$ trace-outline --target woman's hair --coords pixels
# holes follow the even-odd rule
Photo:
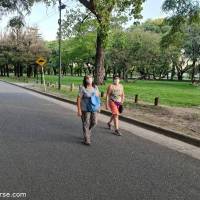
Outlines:
[[[113,78],[113,80],[118,78],[119,79],[121,78],[117,75],[114,75]]]
[[[83,86],[86,88],[87,88],[87,84],[88,85],[86,80],[90,77],[93,77],[89,75],[85,75],[87,76],[84,76],[83,82]],[[92,85],[95,89],[95,84],[93,79]]]

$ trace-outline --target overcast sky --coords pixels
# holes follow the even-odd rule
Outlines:
[[[52,40],[56,39],[56,34],[58,27],[58,21],[59,13],[58,8],[57,6],[53,7],[45,8],[47,7],[43,4],[39,3],[34,6],[31,13],[26,19],[27,26],[33,26],[37,25],[43,38],[46,40]],[[145,4],[144,3],[144,8],[142,13],[144,20],[151,18],[158,18],[164,16],[164,14],[161,10],[162,2],[163,4],[164,0],[147,0]],[[3,17],[3,18],[0,22],[0,31],[4,30],[8,20],[8,15],[7,17]],[[77,6],[75,4],[70,2],[70,0],[63,0],[63,4],[64,2],[66,4],[68,8]]]

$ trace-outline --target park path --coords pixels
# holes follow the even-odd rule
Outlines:
[[[0,192],[20,192],[28,194],[26,199],[41,200],[130,200],[151,200],[162,199],[185,200],[189,199],[194,200],[200,199],[200,160],[192,157],[163,145],[157,141],[153,142],[137,135],[124,130],[123,137],[117,137],[113,135],[105,127],[105,122],[100,122],[94,133],[92,146],[88,147],[81,144],[81,125],[80,120],[72,109],[60,105],[50,100],[37,96],[23,89],[0,82],[0,164],[1,168],[0,173]],[[145,130],[139,129],[142,135]]]

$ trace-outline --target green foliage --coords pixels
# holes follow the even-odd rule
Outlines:
[[[86,33],[83,35],[78,35],[75,37],[69,38],[63,41],[62,46],[62,56],[63,70],[68,70],[69,68],[73,68],[73,70],[87,70],[84,68],[84,64],[89,63],[95,64],[94,63],[95,50],[96,38],[96,33],[90,32]],[[51,54],[50,61],[51,66],[56,68],[58,65],[58,55],[57,51],[58,47],[57,46],[57,42],[50,42],[49,41],[48,46],[51,50]],[[75,65],[78,64],[78,66]]]
[[[165,1],[162,8],[163,8],[163,11],[168,12],[172,12],[174,16],[193,17],[197,14],[196,11],[198,11],[199,7],[199,2],[195,0],[165,0]]]
[[[84,12],[79,9],[75,10],[71,9],[72,10],[66,10],[65,16],[63,21],[62,22],[62,32],[63,38],[68,38],[86,34],[89,32],[95,32],[97,28],[97,23],[96,19],[92,16],[91,12]]]
[[[53,0],[54,1],[50,0],[0,0],[0,11],[3,12],[12,12],[16,11],[20,14],[22,14],[24,11],[29,12],[30,12],[30,8],[32,7],[34,3],[38,2],[42,2],[41,1],[46,3],[49,4],[52,2],[56,2]]]
[[[186,28],[185,33],[185,40],[184,45],[185,55],[190,58],[192,59],[190,60],[195,60],[200,59],[200,29],[199,25],[195,24],[192,25]]]
[[[150,19],[143,23],[140,27],[142,27],[145,31],[149,31],[161,34],[163,34],[167,33],[170,29],[171,27],[167,24],[165,23],[165,19],[161,18],[152,20]]]
[[[176,41],[177,40],[177,36],[176,34],[177,32],[181,33],[183,29],[186,24],[199,23],[200,21],[200,6],[198,1],[194,0],[165,0],[164,4],[163,5],[163,11],[170,14],[170,16],[167,20],[167,22],[171,27],[171,29],[165,37],[164,41],[168,40],[169,42],[167,43],[173,43],[173,39],[174,37]],[[166,45],[168,44],[166,43],[165,43]]]
[[[153,78],[165,76],[168,72],[170,64],[169,56],[169,52],[163,51],[165,50],[160,49],[160,44],[161,34],[155,33],[157,32],[145,31],[143,28],[143,24],[139,27],[128,30],[130,31],[123,32],[125,31],[116,31],[112,33],[109,46],[107,59],[109,60],[110,65],[112,65],[114,70],[113,73],[117,73],[121,74],[123,68],[125,75],[123,78],[127,79],[127,74],[134,70],[138,72],[141,76],[141,78],[150,78],[151,75]]]
[[[30,28],[22,29],[17,26],[13,27],[10,32],[6,33],[4,33],[0,39],[0,44],[1,42],[0,49],[1,57],[5,58],[3,60],[1,59],[0,65],[3,66],[7,65],[12,66],[15,68],[15,72],[19,74],[19,68],[17,71],[17,68],[21,67],[21,74],[18,76],[22,76],[23,68],[27,69],[30,66],[34,66],[35,64],[36,59],[41,56],[47,57],[49,52],[47,48],[45,47],[44,43],[41,38],[38,37],[38,30],[34,28]]]

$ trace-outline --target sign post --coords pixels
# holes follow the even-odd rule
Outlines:
[[[40,58],[36,60],[36,62],[41,68],[42,76],[42,80],[44,87],[45,93],[46,91],[46,87],[44,73],[44,66],[46,62],[46,60],[42,57],[40,57]]]

